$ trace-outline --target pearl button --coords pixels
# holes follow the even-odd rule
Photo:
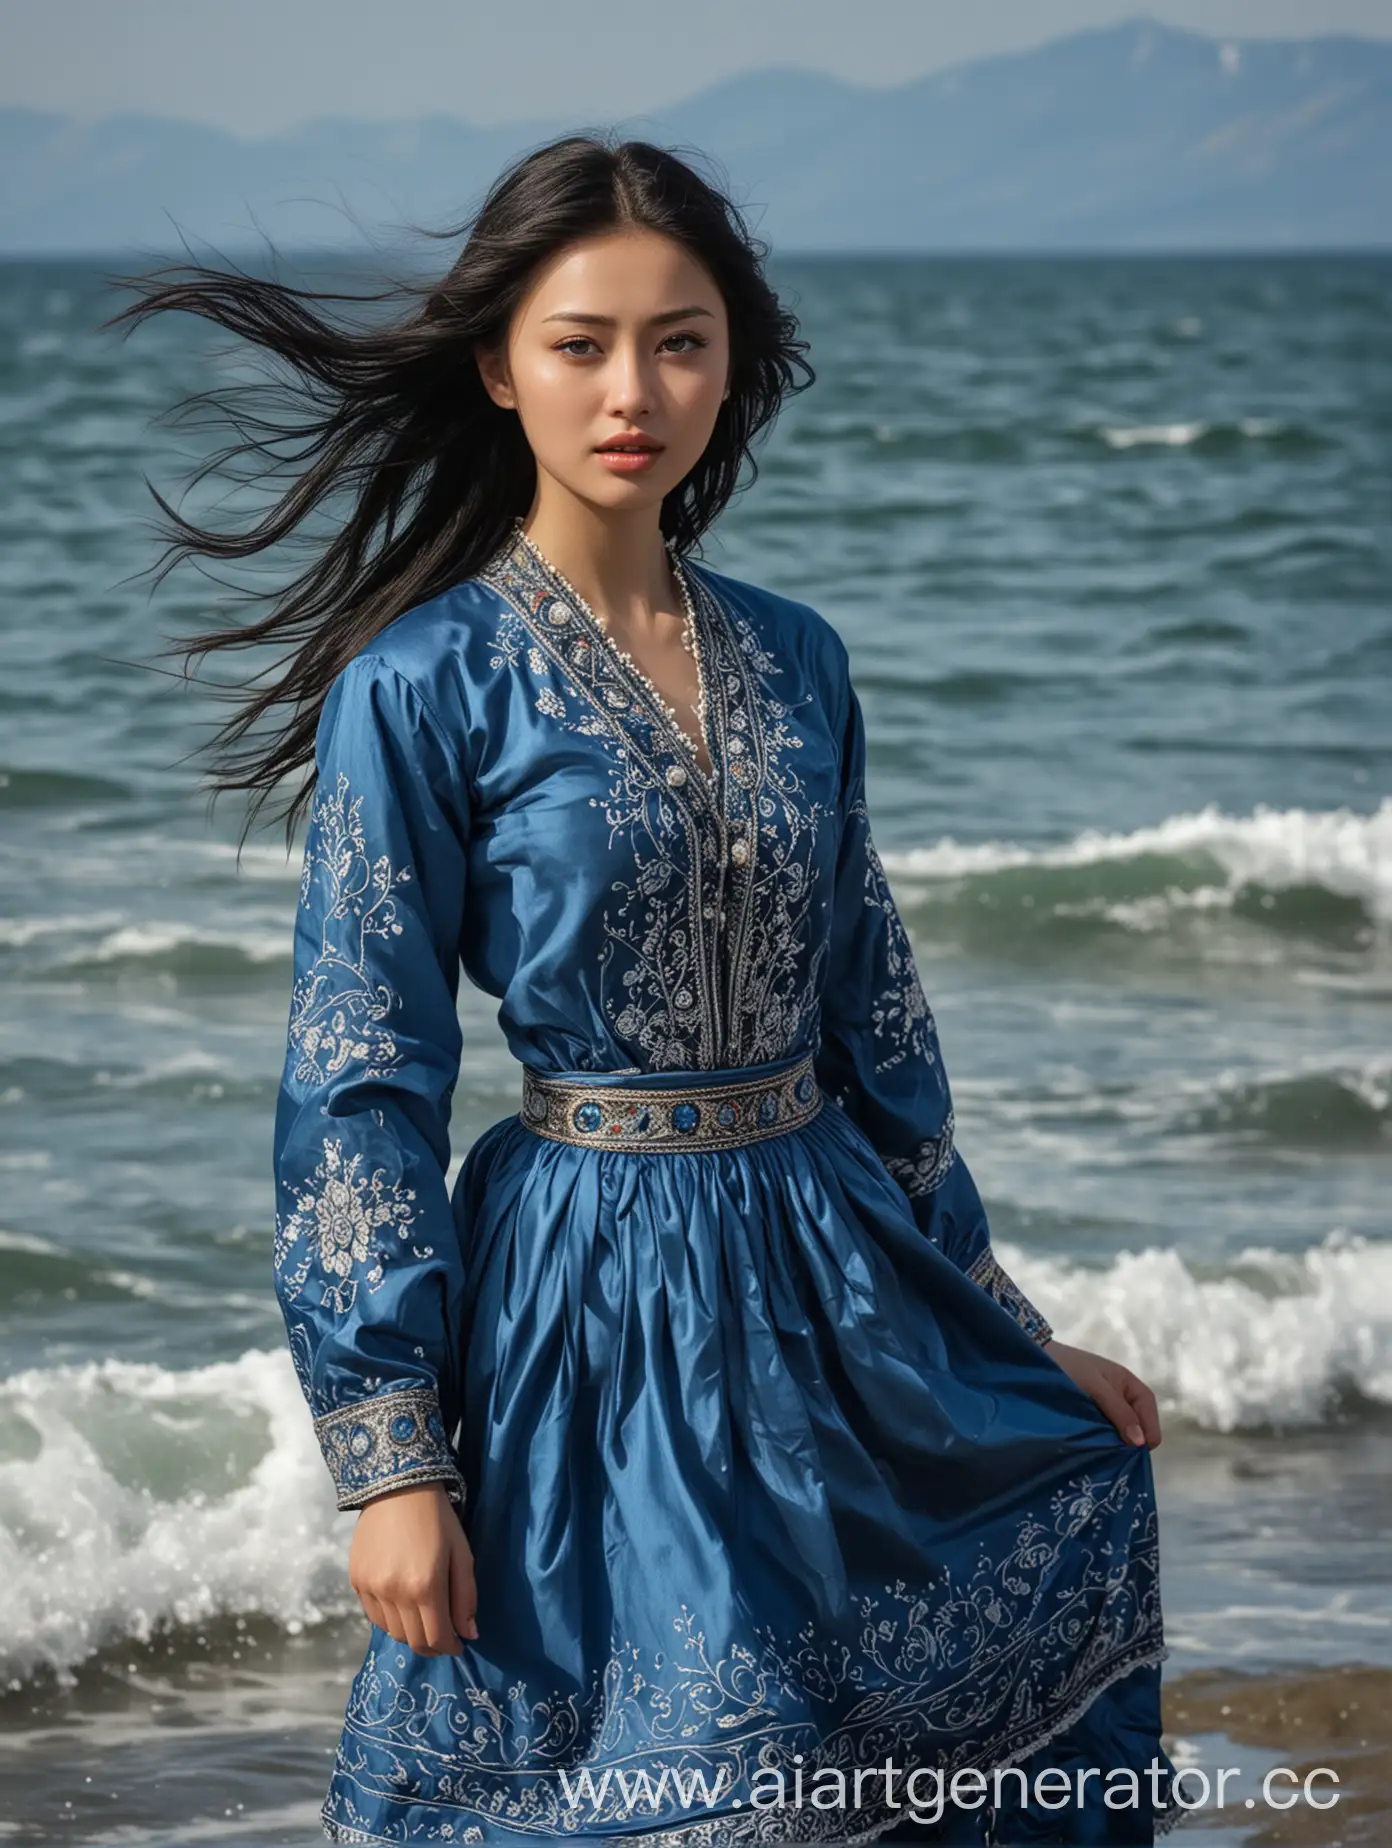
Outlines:
[[[749,847],[747,841],[742,837],[734,840],[730,850],[730,858],[736,865],[743,865],[747,862],[749,855]]]
[[[687,774],[684,768],[678,764],[673,764],[666,770],[666,781],[670,787],[680,787],[687,781]]]

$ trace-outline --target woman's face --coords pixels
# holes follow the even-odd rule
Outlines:
[[[657,505],[693,468],[706,448],[728,385],[729,323],[722,295],[706,270],[683,246],[655,232],[634,228],[575,241],[542,268],[512,319],[505,351],[478,354],[479,370],[493,402],[517,412],[540,471],[585,503],[604,510],[629,511]]]

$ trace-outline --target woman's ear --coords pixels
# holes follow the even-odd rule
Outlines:
[[[493,402],[502,408],[513,409],[517,408],[504,353],[500,348],[476,344],[474,351],[475,359],[484,387]]]

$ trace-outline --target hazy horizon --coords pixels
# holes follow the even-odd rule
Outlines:
[[[98,0],[51,0],[41,11],[19,0],[0,0],[0,106],[55,111],[89,121],[130,112],[211,127],[255,139],[284,133],[325,116],[386,123],[442,115],[483,127],[555,116],[621,117],[670,108],[715,83],[773,66],[790,66],[889,89],[997,53],[1029,50],[1083,29],[1143,18],[1215,38],[1392,37],[1392,8],[1383,0],[1155,0],[1149,5],[1113,0],[1000,0],[990,9],[924,7],[915,0],[862,0],[853,32],[834,0],[769,0],[753,13],[738,0],[706,0],[699,35],[675,42],[671,19],[634,0],[611,0],[599,29],[558,0],[522,0],[503,15],[470,16],[446,0],[401,0],[388,17],[373,0],[302,0],[290,11],[277,0],[246,0],[234,11],[190,11],[173,0],[127,0],[116,10]]]

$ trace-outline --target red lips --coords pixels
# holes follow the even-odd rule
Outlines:
[[[596,446],[602,452],[617,450],[639,450],[647,452],[656,452],[665,446],[639,432],[626,435],[618,435]]]

